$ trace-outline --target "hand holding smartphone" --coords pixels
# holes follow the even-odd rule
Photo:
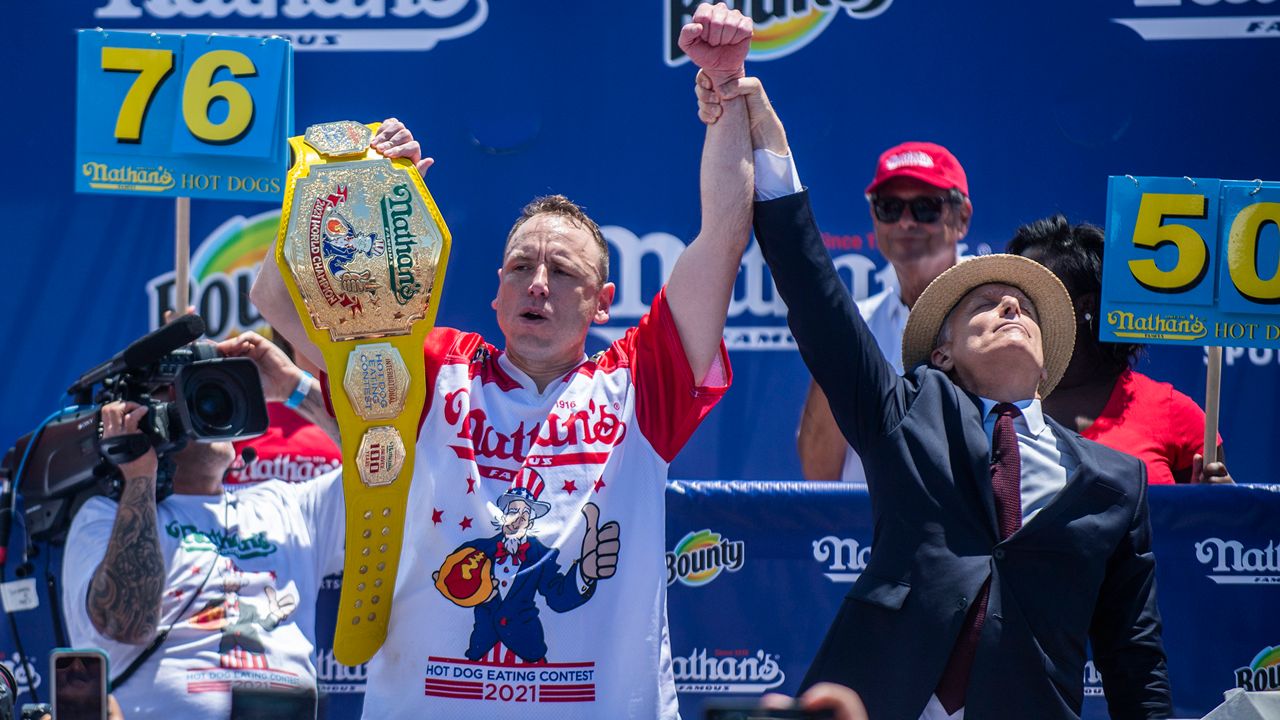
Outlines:
[[[53,717],[59,720],[108,720],[108,658],[103,651],[96,649],[78,649],[58,648],[50,654],[53,702]]]

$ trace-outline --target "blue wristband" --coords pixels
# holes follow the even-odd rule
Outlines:
[[[302,376],[293,392],[285,402],[285,406],[291,409],[295,409],[299,407],[305,399],[311,388],[314,378],[311,374],[303,369]]]

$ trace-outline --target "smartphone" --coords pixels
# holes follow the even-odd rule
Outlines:
[[[745,701],[724,700],[713,702],[704,706],[704,720],[831,720],[835,717],[833,711],[825,710],[806,711],[794,706],[788,709],[763,709],[758,707],[757,702],[753,700]]]
[[[96,649],[79,649],[57,648],[50,654],[53,706],[53,716],[59,720],[107,720],[108,710],[108,657],[103,651]]]

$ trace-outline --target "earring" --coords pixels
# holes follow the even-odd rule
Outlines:
[[[1085,313],[1084,314],[1084,320],[1087,322],[1091,322],[1093,318],[1092,314],[1087,312]]]

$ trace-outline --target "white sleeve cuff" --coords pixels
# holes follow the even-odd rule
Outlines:
[[[800,192],[802,188],[792,153],[781,155],[767,149],[756,149],[753,154],[755,173],[755,200],[770,200]]]

